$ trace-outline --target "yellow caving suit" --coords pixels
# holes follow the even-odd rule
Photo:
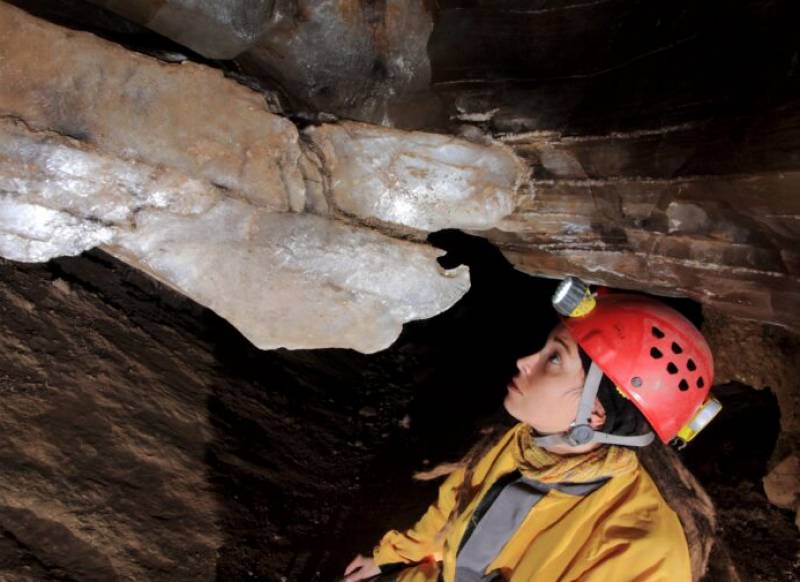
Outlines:
[[[617,456],[616,467],[601,458],[587,473],[585,462],[582,473],[573,471],[560,475],[570,481],[585,481],[602,476],[602,472],[610,470],[611,478],[601,487],[584,497],[551,490],[533,507],[488,568],[487,572],[497,571],[510,582],[691,582],[688,548],[682,528],[676,514],[670,509],[632,451],[613,446],[605,448]],[[418,564],[402,571],[397,580],[403,582],[435,582],[441,576],[444,582],[455,582],[456,554],[471,517],[483,496],[500,477],[520,469],[520,437],[530,432],[526,425],[516,425],[477,463],[471,483],[480,490],[444,535],[440,534],[456,502],[456,492],[465,475],[464,468],[452,473],[440,487],[438,499],[412,529],[402,532],[394,530],[387,533],[372,553],[377,566],[396,563]],[[585,479],[574,479],[577,473]]]

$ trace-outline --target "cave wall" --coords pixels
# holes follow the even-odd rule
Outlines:
[[[770,502],[777,507],[792,512],[795,523],[800,529],[800,420],[798,413],[800,405],[800,335],[772,326],[738,320],[716,314],[710,314],[705,321],[703,329],[715,355],[715,366],[716,382],[723,384],[737,382],[771,394],[776,400],[779,415],[780,433],[770,451],[768,461],[759,476],[758,488],[765,491]],[[754,433],[763,432],[757,421],[751,426],[747,426],[746,431]],[[756,443],[761,435],[753,434],[752,439]],[[747,425],[747,420],[743,418],[743,424]]]
[[[342,531],[354,506],[360,478],[369,479],[368,466],[389,435],[408,432],[400,426],[416,361],[413,354],[393,353],[373,361],[349,350],[316,353],[260,351],[219,317],[101,252],[38,266],[0,262],[0,416],[3,470],[0,482],[0,578],[6,580],[281,580],[328,580],[338,573],[347,555],[376,536],[380,523],[342,542],[331,543],[331,533]],[[370,398],[379,380],[386,391]]]
[[[208,578],[216,566],[215,552],[225,538],[217,523],[220,504],[209,485],[204,456],[215,431],[208,421],[207,406],[215,384],[229,381],[214,373],[214,359],[207,347],[183,337],[164,321],[145,324],[89,289],[74,286],[42,267],[27,269],[2,262],[2,332],[0,338],[2,345],[2,486],[0,520],[3,530],[0,569],[2,578],[24,580],[63,579],[98,580]]]
[[[632,1],[590,2],[463,2],[455,0],[440,3],[429,46],[433,90],[443,99],[453,129],[493,136],[512,146],[532,166],[534,195],[524,198],[501,231],[487,234],[518,267],[528,272],[553,276],[569,271],[619,287],[646,288],[655,293],[685,295],[728,313],[798,329],[797,194],[800,77],[796,71],[800,42],[792,24],[799,16],[797,2]]]

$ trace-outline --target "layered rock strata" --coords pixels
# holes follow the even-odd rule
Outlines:
[[[770,157],[771,167],[757,166],[759,144],[771,138],[800,148],[797,122],[800,109],[784,110],[785,119],[762,129],[762,137],[738,150],[735,158],[726,158],[715,136],[731,126],[690,125],[600,136],[569,137],[556,134],[510,134],[503,140],[531,165],[535,195],[523,195],[515,212],[499,225],[499,231],[486,234],[520,269],[533,273],[554,276],[570,272],[617,287],[645,289],[658,294],[686,296],[730,314],[800,329],[800,256],[797,251],[800,236],[800,198],[795,194],[800,186],[800,171],[792,170],[790,155]]]

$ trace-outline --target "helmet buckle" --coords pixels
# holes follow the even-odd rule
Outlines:
[[[571,427],[566,436],[568,440],[576,446],[589,443],[593,440],[594,430],[590,425],[582,424]]]

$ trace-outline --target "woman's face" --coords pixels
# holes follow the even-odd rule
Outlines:
[[[518,372],[508,385],[504,405],[511,416],[531,426],[540,434],[566,432],[575,419],[583,387],[584,373],[577,345],[563,325],[559,324],[551,332],[545,345],[539,352],[519,359],[517,363]]]

